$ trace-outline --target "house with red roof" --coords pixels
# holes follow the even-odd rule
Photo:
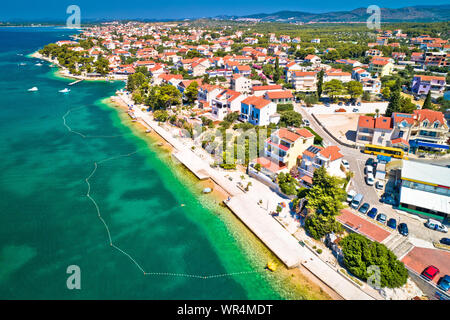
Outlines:
[[[317,89],[317,72],[311,71],[307,72],[301,71],[294,71],[291,76],[289,80],[290,84],[291,82],[293,86],[295,90],[295,91],[306,92],[316,91]]]
[[[441,151],[450,149],[448,143],[447,145],[449,128],[442,112],[426,109],[422,109],[418,110],[414,110],[414,114],[416,117],[415,122],[411,129],[411,133],[409,137],[409,141],[412,151],[415,152],[420,149],[431,151]]]
[[[226,115],[233,112],[239,112],[241,108],[241,101],[246,97],[239,92],[229,89],[224,89],[214,98],[212,100],[212,113],[213,117],[220,121],[223,120]]]
[[[314,136],[308,129],[290,127],[288,128],[281,128],[273,132],[269,138],[265,141],[264,152],[265,157],[276,163],[278,163],[280,167],[285,167],[289,170],[298,164],[298,159],[306,149],[313,145]]]
[[[230,80],[230,88],[238,92],[243,93],[249,94],[251,91],[252,86],[251,81],[250,79],[241,74],[233,74]]]
[[[310,180],[313,176],[315,170],[321,167],[325,167],[327,171],[330,175],[341,177],[345,177],[345,172],[341,168],[341,163],[343,156],[340,152],[340,148],[337,146],[333,146],[323,147],[314,145],[310,145],[301,155],[299,159],[300,164],[298,170],[301,176],[300,178],[306,182],[309,183]]]
[[[277,105],[271,101],[258,96],[249,96],[241,101],[240,115],[239,118],[240,120],[248,122],[254,125],[261,126],[269,125],[271,123],[278,123],[280,119],[280,115],[276,113],[277,109]]]
[[[427,95],[430,90],[432,95],[439,96],[443,95],[446,87],[446,80],[444,76],[439,76],[419,75],[415,75],[412,81],[411,88],[412,92],[418,95]]]
[[[264,94],[264,98],[269,100],[277,104],[280,103],[292,103],[294,99],[294,97],[291,91],[289,90],[281,90],[277,91],[269,91]]]
[[[356,142],[362,144],[372,144],[386,146],[390,146],[390,142],[393,129],[393,123],[392,118],[382,116],[376,117],[361,115],[358,120],[357,130],[356,135]]]

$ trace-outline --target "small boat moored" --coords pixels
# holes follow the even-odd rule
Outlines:
[[[70,92],[70,89],[66,88],[58,91],[61,93],[66,93]]]

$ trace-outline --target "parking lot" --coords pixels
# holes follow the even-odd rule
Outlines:
[[[435,266],[439,268],[440,272],[433,280],[432,282],[436,284],[440,278],[445,275],[450,275],[450,252],[443,250],[427,248],[416,247],[410,251],[402,260],[407,267],[415,271],[416,273],[421,274],[424,269],[431,265]]]

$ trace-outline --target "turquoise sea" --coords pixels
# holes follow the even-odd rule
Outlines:
[[[59,78],[46,61],[42,66],[34,65],[39,61],[26,56],[46,44],[68,38],[70,31],[53,28],[0,28],[0,142],[0,299],[277,299],[289,297],[290,293],[283,291],[281,282],[263,268],[266,262],[260,257],[261,246],[247,239],[249,232],[237,232],[234,226],[238,224],[213,201],[202,196],[192,177],[180,174],[168,156],[124,124],[123,113],[105,104],[104,99],[113,95],[124,83],[82,82],[72,86],[69,94],[58,93],[72,81]],[[66,268],[75,264],[81,269],[81,290],[68,290]],[[27,92],[33,86],[39,87],[37,92]],[[115,247],[110,245],[108,231]]]

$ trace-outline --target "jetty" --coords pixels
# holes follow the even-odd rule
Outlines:
[[[70,86],[74,85],[84,80],[80,79],[78,80],[77,80],[68,84]]]

